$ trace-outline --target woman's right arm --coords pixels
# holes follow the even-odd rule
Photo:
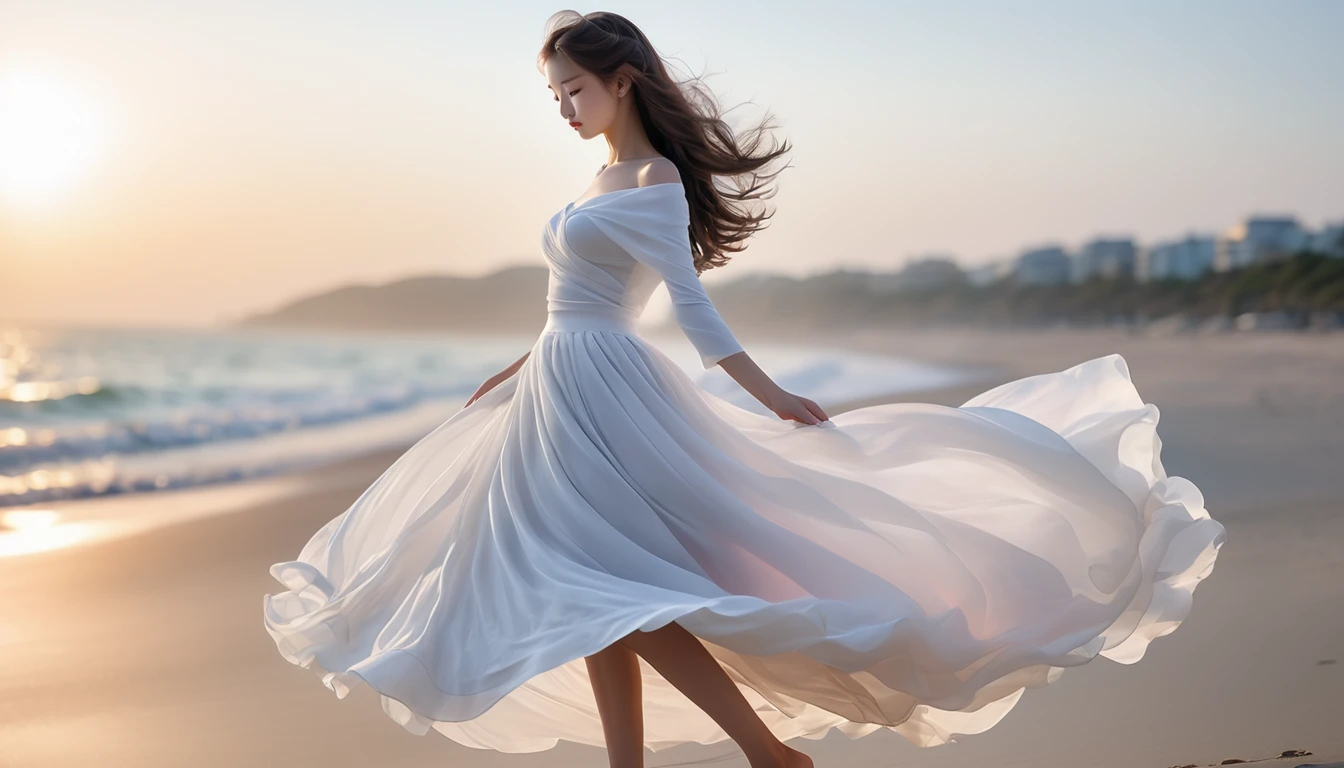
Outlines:
[[[492,376],[484,382],[464,405],[463,408],[467,407],[496,386],[516,373],[530,355],[530,350],[513,363],[500,372]]]

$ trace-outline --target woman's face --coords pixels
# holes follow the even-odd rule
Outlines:
[[[543,65],[547,85],[559,107],[559,114],[582,139],[589,139],[604,133],[617,117],[619,103],[618,94],[626,88],[621,80],[610,85],[604,83],[594,74],[581,68],[562,53],[556,53]]]

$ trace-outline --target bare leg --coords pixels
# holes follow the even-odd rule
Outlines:
[[[638,657],[632,649],[618,642],[592,655],[585,658],[602,725],[611,768],[643,768],[644,746],[643,742],[642,689]]]
[[[771,733],[729,676],[699,640],[675,621],[653,632],[635,631],[617,642],[632,649],[695,704],[705,711],[743,750],[752,768],[812,768],[812,761],[806,755],[785,745]]]

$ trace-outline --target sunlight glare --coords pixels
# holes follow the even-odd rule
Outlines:
[[[48,551],[68,547],[93,538],[93,526],[88,523],[63,523],[59,514],[52,510],[18,510],[0,514],[0,557],[9,557]]]
[[[61,83],[29,73],[14,73],[0,80],[0,194],[15,204],[44,204],[71,186],[89,170],[103,143],[105,126],[101,115],[78,91]]]

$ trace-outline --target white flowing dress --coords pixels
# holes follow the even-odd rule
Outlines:
[[[548,221],[541,243],[550,271],[547,324],[518,371],[414,444],[344,512],[319,530],[294,560],[270,568],[285,590],[264,599],[264,622],[285,660],[315,670],[339,698],[361,684],[380,693],[385,713],[414,733],[433,729],[468,746],[511,752],[543,751],[562,740],[602,746],[601,726],[584,659],[629,633],[677,622],[705,644],[777,736],[819,738],[833,727],[853,738],[886,727],[925,748],[985,730],[1003,718],[1025,692],[1099,656],[1133,664],[1153,639],[1174,631],[1190,610],[1193,589],[1211,570],[1226,530],[1208,515],[1196,485],[1163,472],[1156,407],[1140,399],[1118,354],[995,387],[957,408],[908,402],[847,411],[816,427],[744,410],[706,391],[635,330],[635,322],[660,280],[667,285],[677,320],[708,368],[742,348],[707,298],[693,265],[684,188],[672,182],[610,192],[565,206]],[[641,659],[647,748],[727,739],[716,724]]]

